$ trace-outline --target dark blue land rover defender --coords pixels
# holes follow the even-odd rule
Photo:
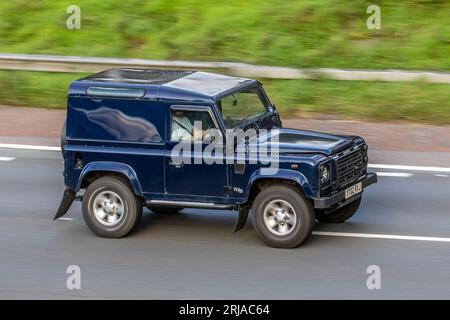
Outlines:
[[[279,115],[258,81],[204,72],[120,68],[104,71],[73,82],[68,93],[67,116],[61,139],[65,167],[64,176],[66,189],[55,219],[64,215],[75,199],[81,200],[84,219],[91,230],[99,236],[114,238],[126,236],[139,222],[144,206],[157,213],[177,213],[184,208],[235,210],[238,214],[235,231],[244,227],[250,209],[255,230],[264,241],[274,247],[290,248],[299,246],[311,233],[316,219],[321,222],[340,223],[350,218],[358,210],[364,188],[378,180],[376,174],[367,172],[367,145],[361,137],[333,135],[308,131],[283,128]],[[265,162],[257,158],[261,149],[265,149]],[[181,149],[182,158],[173,156]]]

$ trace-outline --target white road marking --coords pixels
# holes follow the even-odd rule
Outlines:
[[[368,166],[369,168],[378,169],[413,171],[435,172],[444,173],[450,173],[450,167],[415,166],[403,165],[378,164],[369,164]],[[16,144],[12,144],[0,143],[0,148],[17,149],[33,150],[54,151],[61,151],[61,148],[56,146],[46,146],[32,145]]]
[[[369,168],[380,169],[404,170],[407,171],[418,171],[433,172],[437,172],[450,173],[450,167],[434,167],[414,166],[398,165],[378,164],[369,164],[368,166]]]
[[[15,144],[10,144],[0,143],[0,148],[17,149],[34,150],[53,151],[61,151],[61,148],[59,147],[45,146],[31,145]]]
[[[448,175],[440,174],[436,174],[433,176],[439,177],[443,177],[447,178],[450,176]]]
[[[356,233],[334,232],[318,231],[313,231],[312,234],[315,235],[322,236],[345,237],[365,238],[378,239],[404,240],[417,241],[443,242],[450,242],[450,238],[440,237],[415,236],[398,235],[382,234],[378,234]]]
[[[0,157],[0,161],[11,161],[16,159],[12,157]]]
[[[60,218],[56,219],[58,220],[67,221],[74,221],[75,219],[74,218],[62,217]]]
[[[410,177],[414,175],[413,173],[394,172],[393,172],[376,172],[378,176],[385,177]]]

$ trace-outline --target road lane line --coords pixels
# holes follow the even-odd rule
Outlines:
[[[418,171],[433,172],[437,172],[450,173],[450,167],[434,167],[414,166],[398,165],[378,164],[369,164],[368,166],[369,168],[380,169],[404,170],[409,171]]]
[[[440,174],[436,174],[433,176],[439,177],[443,177],[448,178],[449,176],[450,175]]]
[[[0,161],[12,161],[16,159],[17,158],[11,157],[0,157]]]
[[[346,237],[377,239],[403,240],[416,241],[443,242],[450,242],[450,238],[438,237],[416,236],[397,235],[383,234],[378,234],[356,233],[335,232],[319,231],[313,231],[312,234],[314,235],[323,236]]]
[[[73,221],[76,219],[72,218],[65,217],[61,217],[56,220],[69,221]]]
[[[393,172],[376,172],[378,176],[385,177],[410,177],[414,175],[413,173],[394,172]]]
[[[16,149],[33,150],[53,151],[61,151],[61,148],[59,147],[45,146],[33,145],[13,144],[8,144],[0,143],[0,148]]]
[[[412,171],[436,172],[443,173],[450,173],[450,167],[445,167],[423,166],[398,165],[385,164],[369,164],[368,167],[375,169],[380,169]],[[61,151],[61,148],[56,146],[27,145],[21,144],[12,144],[0,143],[0,148],[13,149],[37,150],[50,151]]]

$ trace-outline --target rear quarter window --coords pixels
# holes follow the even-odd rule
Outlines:
[[[106,97],[90,97],[88,98],[78,97],[69,98],[67,126],[68,139],[73,140],[88,141],[93,143],[97,142],[125,143],[162,143],[163,141],[161,134],[164,130],[165,113],[166,110],[156,102],[137,99],[121,99]]]

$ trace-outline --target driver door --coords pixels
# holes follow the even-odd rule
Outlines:
[[[213,114],[209,106],[172,106],[170,112],[169,123],[168,146],[165,157],[165,182],[166,192],[170,195],[179,195],[185,198],[198,196],[207,197],[225,197],[225,188],[228,184],[227,167],[223,158],[223,153],[212,153],[204,149],[213,142],[208,139],[207,133],[208,129],[217,129],[216,133],[222,134],[219,130]],[[216,161],[221,157],[223,161]]]

